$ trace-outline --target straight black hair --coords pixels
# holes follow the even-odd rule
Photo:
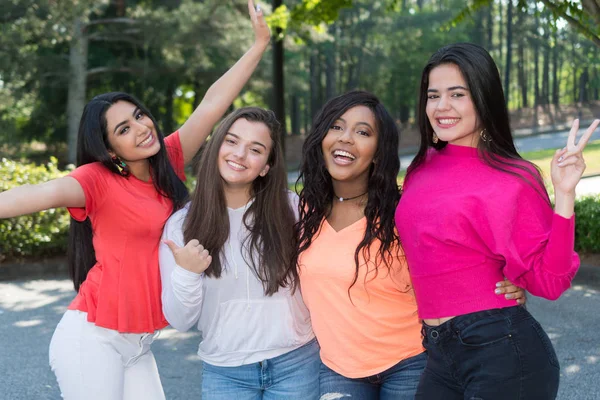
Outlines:
[[[161,195],[170,199],[173,203],[173,211],[177,210],[185,204],[188,196],[187,188],[175,172],[168,158],[164,143],[164,138],[154,118],[147,108],[133,96],[122,92],[112,92],[99,95],[90,100],[85,107],[79,125],[77,148],[77,166],[83,165],[95,162],[100,162],[113,173],[120,175],[119,170],[113,162],[109,153],[110,147],[107,137],[107,127],[106,112],[114,104],[119,101],[126,101],[136,106],[151,119],[155,127],[161,150],[149,158],[150,170],[154,186]],[[68,269],[76,291],[85,280],[89,271],[96,262],[92,239],[92,226],[88,217],[83,223],[71,218],[69,237],[68,257]]]

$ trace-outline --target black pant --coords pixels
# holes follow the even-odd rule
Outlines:
[[[551,342],[541,326],[523,306],[516,306],[507,308],[489,310],[458,316],[437,327],[423,325],[423,344],[428,352],[428,362],[419,382],[416,399],[423,400],[493,400],[497,399],[508,400],[556,399],[558,388],[560,366]]]

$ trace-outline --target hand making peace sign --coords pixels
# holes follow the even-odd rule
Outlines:
[[[586,165],[583,156],[583,150],[592,134],[600,124],[600,120],[596,119],[588,128],[580,139],[578,143],[575,143],[578,130],[579,130],[579,120],[575,119],[572,125],[567,141],[567,147],[557,150],[551,162],[551,177],[555,192],[559,192],[567,194],[573,193],[585,170]]]

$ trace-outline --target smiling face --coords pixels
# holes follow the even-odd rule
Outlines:
[[[349,109],[333,123],[323,140],[321,145],[326,167],[334,182],[344,182],[356,184],[359,190],[364,190],[368,184],[369,172],[377,149],[378,137],[377,124],[373,113],[367,106],[356,106]]]
[[[156,129],[150,117],[145,114],[135,105],[126,101],[118,101],[109,107],[105,114],[106,122],[106,132],[107,138],[110,148],[109,152],[112,156],[116,155],[128,165],[141,161],[146,162],[148,158],[156,154],[160,149],[160,143],[158,139]]]
[[[264,176],[268,173],[269,169],[268,161],[272,145],[271,133],[268,127],[262,122],[251,122],[241,117],[232,124],[220,147],[218,157],[218,168],[226,188],[237,188],[250,189],[254,180],[260,176]]]
[[[452,144],[473,147],[477,146],[481,129],[480,122],[469,89],[459,68],[454,64],[442,64],[432,69],[429,75],[428,97],[426,111],[429,121],[435,133],[439,139]]]

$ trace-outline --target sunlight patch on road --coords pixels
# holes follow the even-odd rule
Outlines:
[[[560,333],[548,332],[547,333],[548,337],[552,340],[554,340],[560,338],[562,335]]]
[[[600,293],[598,290],[590,288],[589,286],[578,285],[574,285],[571,289],[578,292],[585,291],[584,296],[585,297],[591,297]]]
[[[73,289],[72,282],[68,281],[58,281],[48,280],[46,281],[37,281],[4,283],[0,284],[0,307],[7,311],[12,311],[16,312],[34,309],[52,304],[62,300],[66,296],[73,297]]]
[[[18,321],[13,324],[13,326],[18,327],[30,327],[39,325],[44,323],[44,321],[39,319],[34,319],[32,320]]]
[[[183,340],[191,338],[200,334],[197,331],[179,332],[177,330],[170,328],[166,328],[160,331],[160,335],[155,339],[156,341],[169,340],[167,339]]]
[[[197,354],[191,354],[185,357],[186,362],[187,361],[196,362],[202,362]]]
[[[581,368],[579,365],[573,364],[568,366],[564,369],[566,374],[568,375],[572,375],[577,373],[580,372]]]

